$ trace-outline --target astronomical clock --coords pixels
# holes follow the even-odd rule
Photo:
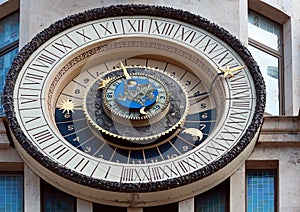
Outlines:
[[[58,188],[80,198],[105,204],[136,207],[164,204],[190,198],[211,188],[227,178],[244,162],[253,149],[256,141],[255,136],[260,127],[265,103],[265,88],[261,73],[250,53],[237,39],[224,29],[199,16],[187,12],[166,7],[139,5],[119,5],[91,10],[71,16],[56,22],[38,34],[22,49],[14,62],[7,78],[5,89],[5,108],[8,122],[14,138],[14,145],[26,164],[43,179]]]

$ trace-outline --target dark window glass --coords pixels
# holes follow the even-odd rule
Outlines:
[[[0,98],[1,96],[0,103],[0,116],[4,116],[3,101],[3,91],[7,73],[10,68],[11,64],[18,52],[19,29],[19,13],[15,13],[1,20],[0,21]]]
[[[227,180],[222,183],[207,191],[195,197],[195,212],[225,212],[229,211],[229,180]]]
[[[275,170],[250,170],[248,171],[247,172],[247,211],[250,212],[257,212],[255,211],[264,212],[272,212],[276,211],[275,208],[276,187],[275,186],[276,178],[276,174]]]
[[[0,49],[2,49],[5,47],[6,47],[19,40],[19,13],[15,13],[1,20],[0,21]]]
[[[4,116],[3,100],[3,93],[5,82],[6,76],[10,68],[11,64],[13,60],[17,54],[18,52],[18,48],[16,48],[12,50],[1,56],[0,57],[0,96],[1,100],[0,107],[0,116]]]
[[[10,174],[0,173],[0,211],[7,212],[22,212],[23,210],[23,174]]]
[[[43,212],[67,212],[65,211],[71,212],[75,212],[76,210],[76,198],[56,188],[42,180],[41,181],[41,201],[42,207],[41,207]]]
[[[111,212],[109,211],[114,212],[127,212],[127,208],[125,207],[121,207],[113,206],[105,205],[94,203],[93,204],[93,212]]]
[[[168,204],[159,206],[147,207],[143,208],[143,212],[178,212],[178,203],[176,202],[177,203]]]

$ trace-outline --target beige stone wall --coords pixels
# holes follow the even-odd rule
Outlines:
[[[269,144],[265,145],[257,145],[249,160],[279,160],[278,171],[279,179],[278,184],[279,192],[278,201],[279,211],[300,211],[300,204],[299,200],[300,196],[300,179],[299,175],[300,171],[300,146],[279,146]]]
[[[202,16],[216,23],[225,28],[238,37],[242,34],[244,42],[246,42],[247,34],[245,33],[247,30],[247,1],[243,0],[226,0],[222,1],[218,0],[206,0],[202,1],[196,0],[100,0],[84,0],[86,1],[78,0],[65,1],[53,0],[46,1],[34,0],[21,0],[20,8],[21,12],[21,32],[20,45],[22,46],[28,42],[36,33],[47,27],[52,23],[69,15],[90,9],[115,4],[143,4],[167,6],[171,6],[174,8],[183,9]]]

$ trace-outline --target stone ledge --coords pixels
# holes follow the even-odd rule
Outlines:
[[[0,134],[6,134],[6,129],[4,123],[5,118],[3,117],[1,118],[0,119]]]
[[[6,133],[6,128],[4,123],[5,121],[5,117],[1,117],[3,118],[0,118],[0,149],[8,149],[10,146],[10,142]]]
[[[1,162],[0,165],[0,170],[3,171],[23,171],[24,169],[24,164],[23,162],[19,162],[15,161],[17,162]]]
[[[263,119],[263,123],[261,128],[260,135],[258,141],[258,143],[264,144],[265,143],[272,143],[272,145],[294,145],[292,146],[299,145],[300,147],[300,113],[296,116],[265,116]]]
[[[261,131],[262,133],[266,133],[270,132],[275,133],[280,133],[284,132],[289,133],[299,133],[300,131],[300,129],[299,116],[266,116],[268,117],[264,117],[263,124]]]
[[[10,143],[6,135],[7,134],[0,134],[0,149],[8,149],[10,145]]]
[[[258,142],[258,144],[264,145],[281,146],[283,145],[288,146],[294,146],[292,147],[299,146],[300,148],[300,135],[286,134],[260,134]]]

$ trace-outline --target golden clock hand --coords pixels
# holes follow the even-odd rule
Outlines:
[[[127,69],[125,67],[121,61],[120,64],[120,65],[123,71],[123,73],[126,79],[131,79],[131,77],[128,73]]]
[[[229,75],[233,77],[235,77],[234,76],[233,72],[235,72],[244,68],[246,67],[244,66],[240,66],[232,68],[231,68],[227,65],[226,64],[225,68],[220,68],[218,69],[222,71],[222,73],[217,74],[210,85],[209,91],[201,93],[198,93],[188,97],[188,98],[192,98],[203,97],[192,103],[190,105],[195,104],[203,100],[208,97],[211,93],[213,88],[213,85],[217,79],[219,75],[225,75],[222,77],[226,78]]]
[[[219,70],[220,70],[223,72],[224,76],[225,79],[229,74],[231,77],[235,77],[234,76],[233,72],[235,72],[244,68],[246,67],[244,66],[240,66],[232,68],[230,68],[228,64],[224,67],[226,68],[219,68]]]

